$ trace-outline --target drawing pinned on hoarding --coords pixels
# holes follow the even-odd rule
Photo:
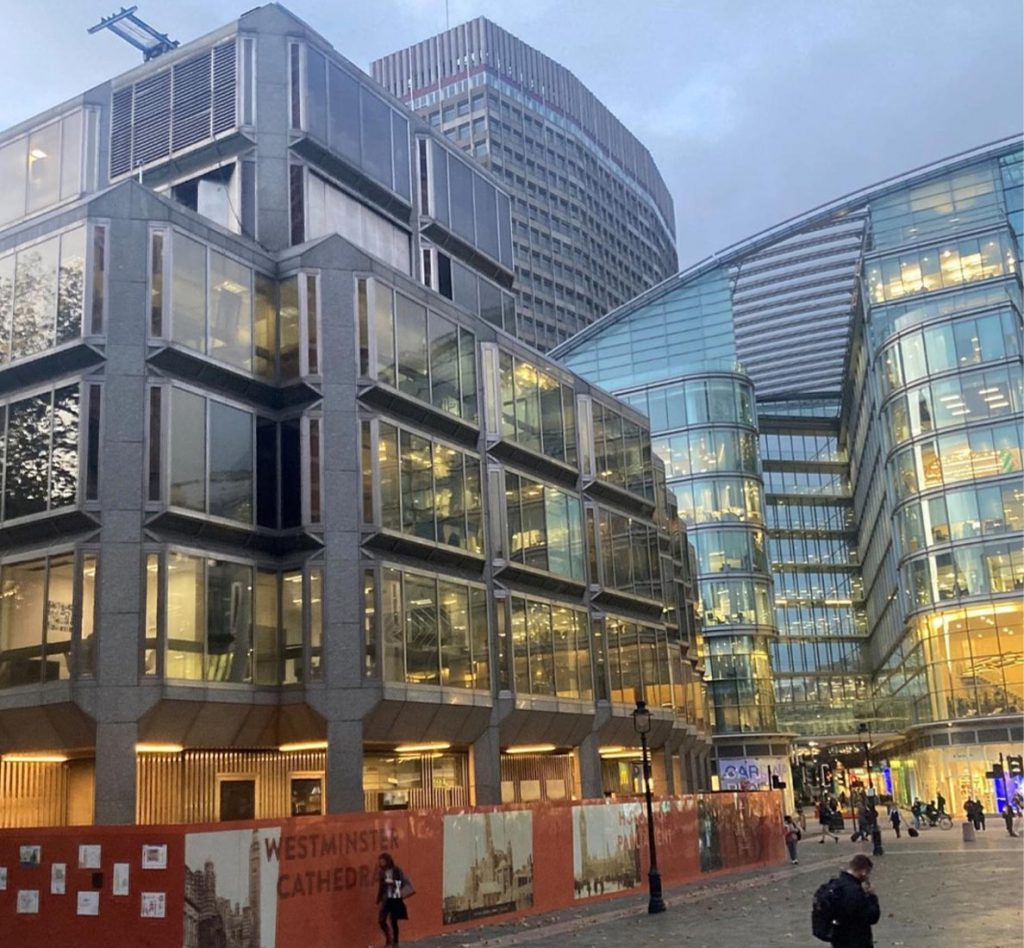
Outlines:
[[[7,880],[8,876],[7,867],[0,867],[0,891],[6,891],[7,887]]]
[[[638,886],[641,877],[640,862],[640,826],[643,810],[639,803],[609,805],[577,806],[572,807],[574,859],[574,894],[577,899],[619,891]]]
[[[167,844],[147,844],[142,846],[142,868],[146,870],[162,870],[167,868]]]
[[[220,948],[276,948],[278,862],[276,857],[281,831],[278,826],[258,829],[187,834],[185,840],[185,883],[184,920],[186,931],[206,912],[210,924],[222,933],[217,943]],[[276,858],[268,858],[271,851]]]
[[[98,916],[100,913],[100,893],[97,891],[85,890],[77,892],[77,914],[80,916]]]
[[[130,879],[130,863],[114,863],[113,868],[113,873],[112,894],[115,896],[127,896],[129,893]]]
[[[17,914],[39,914],[39,890],[19,890],[17,895],[16,910]]]
[[[52,863],[51,868],[50,893],[56,895],[64,895],[66,892],[66,864],[62,863]]]
[[[147,918],[166,918],[166,893],[162,892],[141,892],[140,917]],[[258,943],[254,941],[250,944],[255,945]]]
[[[101,865],[101,845],[88,844],[90,845],[79,845],[78,867],[81,869],[100,869]]]
[[[475,814],[445,815],[444,820],[443,845],[443,923],[452,924],[476,918],[518,911],[533,906],[533,816],[529,810]]]
[[[21,868],[35,868],[41,865],[41,845],[21,845],[19,848],[19,864]]]

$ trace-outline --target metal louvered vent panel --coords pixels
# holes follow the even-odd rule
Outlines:
[[[232,39],[114,93],[112,107],[110,175],[112,179],[236,127],[236,41]]]
[[[131,158],[132,136],[132,87],[114,92],[112,101],[111,126],[110,178],[129,172],[132,166]]]
[[[134,89],[135,119],[133,126],[133,165],[140,165],[167,155],[169,151],[169,142],[171,107],[171,78],[169,72],[163,72],[136,84]]]
[[[236,60],[235,41],[231,40],[216,47],[213,52],[213,131],[215,135],[232,128],[237,124],[236,117]]]
[[[177,151],[211,136],[211,97],[212,89],[211,54],[207,52],[176,65],[173,70],[173,83],[172,150]]]

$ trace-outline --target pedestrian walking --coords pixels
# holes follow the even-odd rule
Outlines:
[[[806,832],[806,817],[802,806],[798,806],[796,810],[796,822],[800,829],[801,833]]]
[[[864,854],[857,854],[851,859],[847,868],[838,876],[819,888],[815,895],[812,917],[812,931],[815,936],[830,943],[835,948],[874,948],[872,928],[880,919],[880,903],[870,884],[870,876],[873,866],[871,859]]]
[[[794,865],[798,864],[797,851],[797,845],[802,835],[799,827],[794,821],[790,815],[784,816],[783,832],[785,841],[791,862]]]
[[[1008,834],[1012,837],[1016,837],[1018,835],[1014,830],[1014,822],[1016,814],[1013,806],[1009,801],[1003,806],[1002,814]]]
[[[900,810],[897,804],[893,803],[890,807],[889,812],[889,819],[895,833],[897,839],[901,839],[901,834],[900,830],[901,826],[902,818]]]
[[[984,806],[981,800],[977,800],[975,808],[975,817],[976,819],[975,828],[978,829],[980,824],[980,828],[983,832],[986,828]]]
[[[942,815],[945,811],[946,800],[941,793],[941,791],[939,791],[936,798],[937,808],[937,812]]]
[[[980,821],[977,814],[977,804],[972,797],[968,797],[964,804],[964,808],[967,821],[973,824],[975,830],[980,830]]]
[[[920,830],[921,826],[921,818],[923,811],[923,805],[919,798],[915,797],[911,809],[914,827],[915,830]]]
[[[868,829],[872,843],[872,855],[877,856],[885,855],[882,844],[882,836],[877,812],[874,806],[868,807]]]
[[[819,819],[821,834],[819,840],[819,844],[823,844],[827,835],[832,837],[837,844],[839,839],[833,828],[836,816],[841,816],[836,808],[834,801],[826,801],[823,797],[819,802]]]
[[[378,890],[376,902],[379,907],[378,914],[378,924],[385,936],[385,948],[399,945],[399,921],[408,919],[408,913],[404,900],[403,890],[408,890],[409,882],[400,867],[396,865],[391,854],[381,853],[378,859]]]

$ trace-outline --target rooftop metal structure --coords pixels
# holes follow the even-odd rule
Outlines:
[[[107,29],[143,53],[144,61],[149,61],[162,54],[178,47],[178,41],[172,40],[165,34],[159,32],[136,15],[138,7],[134,5],[102,19],[86,32],[93,34],[103,29]]]

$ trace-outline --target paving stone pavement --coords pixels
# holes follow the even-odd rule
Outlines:
[[[800,864],[735,875],[667,890],[667,913],[653,916],[646,915],[646,892],[499,925],[415,942],[415,948],[506,948],[525,944],[534,948],[642,948],[665,945],[699,948],[798,948],[824,945],[810,934],[810,903],[814,889],[838,870],[856,852],[871,850],[846,839],[837,845],[806,840],[800,844]],[[1008,835],[993,819],[975,843],[962,843],[958,824],[952,831],[928,830],[918,840],[885,838],[885,856],[876,858],[872,883],[881,900],[882,918],[874,928],[876,948],[1022,948],[1024,944],[1024,844]]]

